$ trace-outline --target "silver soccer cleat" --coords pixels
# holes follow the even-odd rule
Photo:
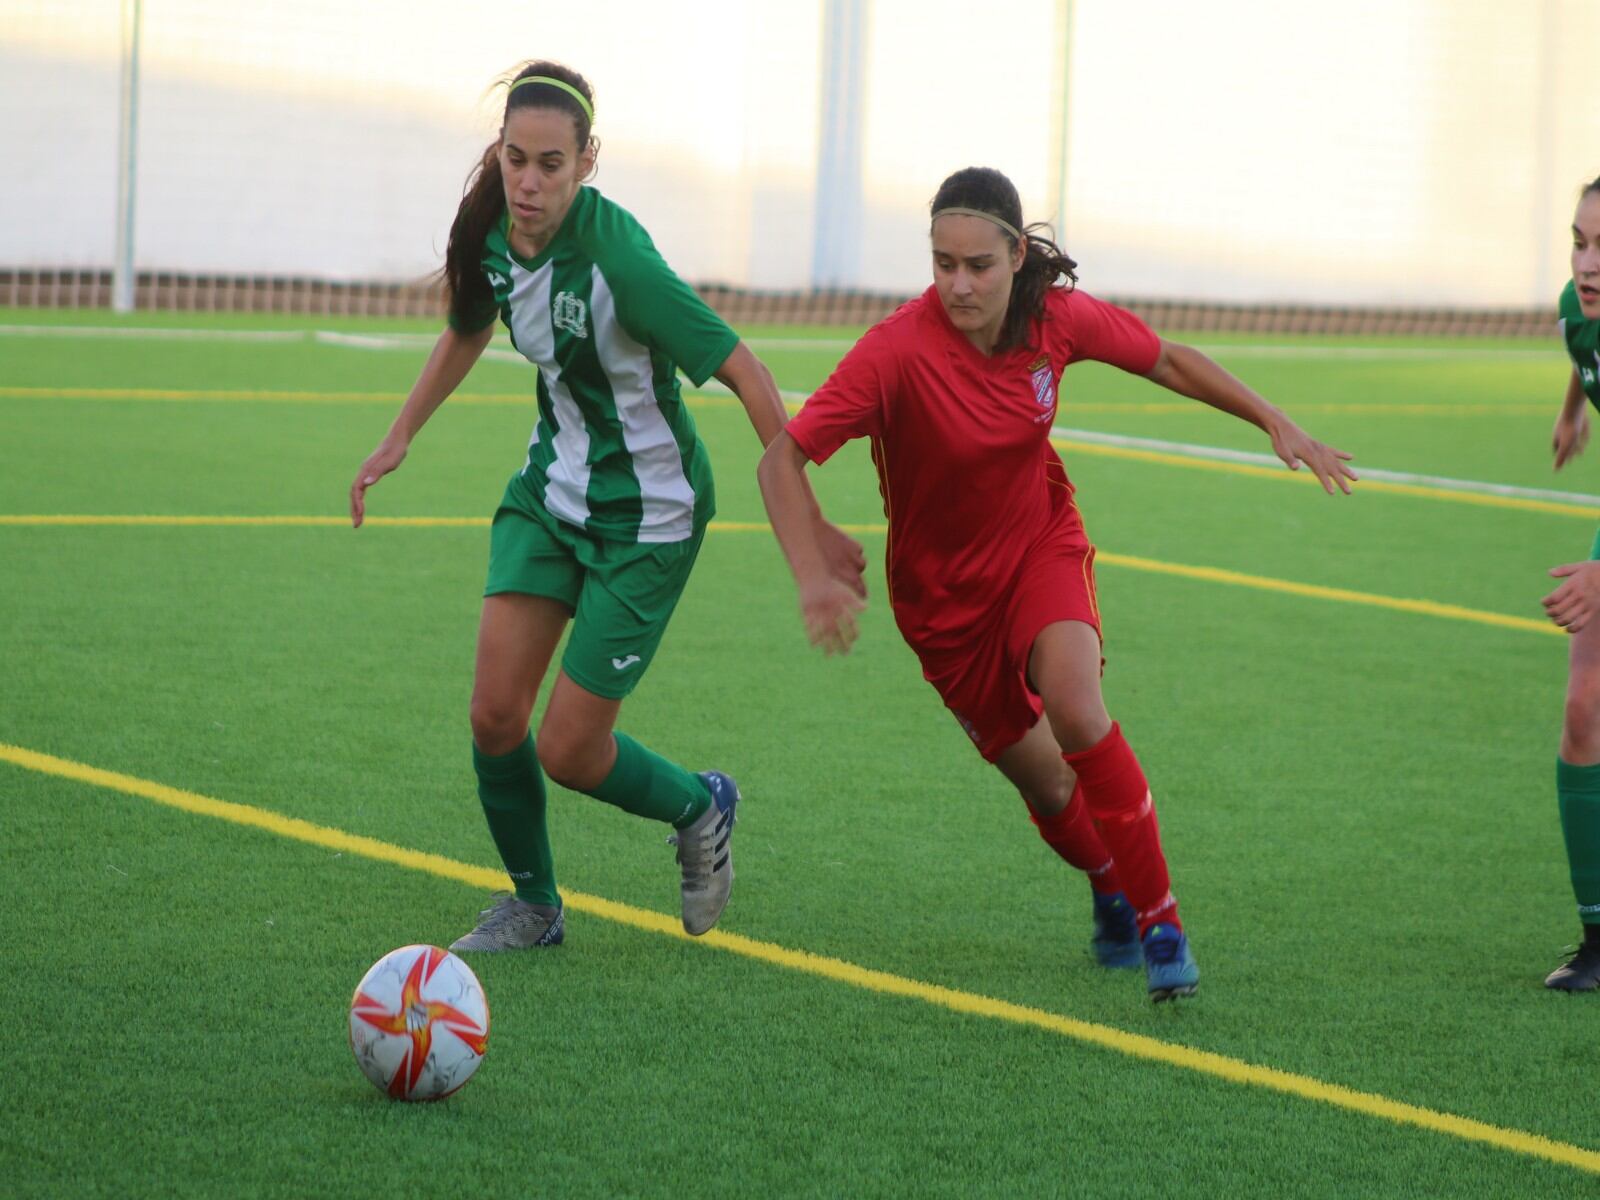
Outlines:
[[[711,792],[712,802],[694,824],[674,834],[668,842],[677,846],[676,858],[682,870],[681,894],[683,927],[690,935],[697,936],[706,932],[715,925],[728,901],[734,875],[731,857],[731,836],[740,794],[734,779],[720,772],[708,771],[700,774]]]
[[[509,893],[496,893],[494,903],[479,914],[479,922],[473,930],[450,945],[451,951],[497,951],[559,945],[564,939],[564,909],[530,904]]]

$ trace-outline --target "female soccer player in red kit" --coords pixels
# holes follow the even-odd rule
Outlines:
[[[1150,996],[1158,1001],[1195,992],[1199,974],[1173,898],[1147,779],[1102,699],[1100,623],[1092,572],[1094,554],[1060,459],[1049,442],[1063,368],[1083,358],[1106,362],[1258,425],[1289,468],[1310,467],[1327,491],[1349,491],[1349,455],[1324,445],[1198,351],[1162,340],[1134,315],[1073,289],[1075,262],[1023,223],[1017,190],[999,171],[970,167],[946,178],[930,205],[934,285],[867,332],[767,450],[757,473],[774,529],[795,576],[808,637],[830,653],[850,648],[862,599],[831,575],[813,529],[803,467],[824,462],[847,440],[869,437],[888,519],[887,570],[894,618],[928,678],[981,753],[1018,788],[1042,836],[1065,860],[1088,873],[1095,896],[1095,953],[1104,965],[1145,965]]]

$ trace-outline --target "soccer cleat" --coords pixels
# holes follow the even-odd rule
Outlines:
[[[1145,931],[1141,940],[1146,969],[1149,995],[1157,1003],[1178,997],[1193,995],[1197,989],[1199,977],[1198,968],[1191,953],[1186,935],[1181,929],[1170,924],[1155,924]]]
[[[1577,947],[1569,959],[1549,975],[1543,983],[1546,988],[1571,992],[1595,990],[1600,984],[1600,944],[1586,942]]]
[[[498,951],[560,945],[564,938],[564,912],[563,908],[531,904],[509,893],[495,893],[493,905],[479,913],[479,922],[473,930],[450,945],[451,951]]]
[[[692,936],[703,934],[715,925],[728,901],[734,874],[731,859],[731,835],[740,794],[734,779],[720,772],[708,771],[699,774],[711,793],[711,802],[703,814],[690,826],[677,832],[667,840],[677,846],[676,859],[682,870],[681,895],[683,928]]]
[[[1135,911],[1122,892],[1104,895],[1095,893],[1093,903],[1093,916],[1094,924],[1091,947],[1097,962],[1102,966],[1110,968],[1130,968],[1138,966],[1143,958]]]

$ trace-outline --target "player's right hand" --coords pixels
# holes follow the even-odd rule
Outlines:
[[[1569,563],[1550,569],[1549,576],[1565,580],[1556,590],[1542,599],[1548,617],[1556,624],[1575,634],[1587,626],[1600,610],[1600,561],[1591,560],[1577,563]]]
[[[800,589],[800,604],[808,638],[812,645],[821,647],[826,655],[847,654],[859,634],[855,615],[864,609],[865,602],[848,583],[830,575],[802,585]]]
[[[350,513],[353,527],[359,528],[364,518],[364,499],[366,489],[376,483],[380,478],[396,469],[406,457],[408,447],[385,440],[365,461],[357,473],[350,489]]]
[[[817,541],[831,574],[849,586],[863,601],[868,594],[865,580],[866,558],[860,542],[820,516],[817,525]]]
[[[1558,417],[1552,435],[1552,448],[1554,456],[1554,469],[1559,470],[1583,452],[1586,446],[1590,432],[1588,405],[1584,404],[1571,418],[1564,409]]]

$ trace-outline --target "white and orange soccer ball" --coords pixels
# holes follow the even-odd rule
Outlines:
[[[471,969],[455,954],[432,945],[410,945],[389,952],[371,967],[356,989],[350,1008],[350,1042],[357,1064],[372,1083],[393,1098],[408,1101],[438,1100],[455,1092],[473,1076],[487,1050],[490,1013],[481,984]]]

